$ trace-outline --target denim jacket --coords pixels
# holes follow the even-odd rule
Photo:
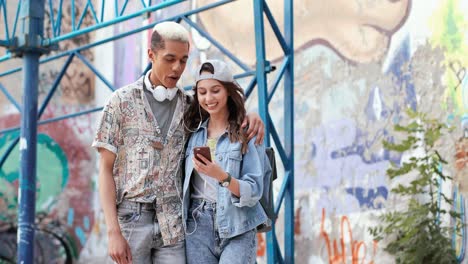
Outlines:
[[[227,188],[219,186],[217,191],[216,218],[220,238],[230,238],[244,233],[255,228],[259,225],[267,221],[267,217],[259,201],[263,193],[264,159],[265,148],[263,144],[259,146],[254,146],[255,139],[249,140],[247,153],[242,155],[240,142],[230,143],[227,131],[219,138],[217,143],[214,160],[226,171],[239,181],[240,197],[234,196]],[[194,147],[206,145],[208,120],[201,125],[198,131],[192,134],[187,145],[185,156],[185,178],[183,186],[183,222],[186,223],[190,201],[191,177],[194,169],[192,160]]]

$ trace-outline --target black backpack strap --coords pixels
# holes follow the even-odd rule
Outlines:
[[[269,219],[273,221],[275,221],[277,217],[275,214],[274,210],[273,189],[273,182],[277,177],[277,173],[275,155],[274,149],[271,147],[265,147],[265,152],[271,167],[271,174],[270,179],[268,183],[268,186],[264,186],[264,188],[268,188],[269,192],[265,195],[263,195],[260,201]]]
[[[265,150],[267,156],[270,163],[272,172],[271,181],[273,181],[277,179],[277,169],[276,165],[275,152],[273,148],[271,147],[266,147]]]

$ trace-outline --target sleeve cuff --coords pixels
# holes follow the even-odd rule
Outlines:
[[[239,185],[240,195],[240,197],[237,197],[232,194],[231,197],[231,201],[234,205],[238,207],[242,207],[246,206],[250,207],[254,206],[257,202],[257,200],[253,199],[252,198],[252,192],[251,188],[248,183],[242,181],[238,181]]]
[[[115,154],[117,154],[117,148],[114,146],[108,143],[94,141],[91,146],[96,149],[103,148],[112,152]]]

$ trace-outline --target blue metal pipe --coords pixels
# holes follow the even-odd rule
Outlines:
[[[152,63],[148,63],[146,67],[141,76],[144,76],[152,67]]]
[[[60,83],[60,82],[65,74],[74,57],[74,54],[71,54],[66,61],[64,65],[55,80],[45,99],[42,104],[38,113],[38,115],[37,119],[39,120],[49,103]]]
[[[5,153],[4,153],[0,159],[0,167],[1,169],[6,160],[7,159],[14,148],[19,141],[19,137],[18,137],[14,139],[7,148]],[[15,129],[18,130],[19,128]],[[1,136],[1,132],[0,134]]]
[[[17,263],[33,264],[34,260],[34,240],[36,189],[36,159],[37,137],[37,118],[38,96],[39,71],[40,41],[43,37],[45,0],[23,0],[23,5],[21,10],[22,32],[22,37],[25,38],[25,46],[18,49],[24,51],[23,56],[24,69],[23,78],[23,109],[21,118],[20,145],[20,169],[18,197],[19,209],[18,208]]]
[[[0,89],[5,95],[10,102],[14,105],[17,110],[21,113],[21,107],[18,103],[14,98],[2,84],[0,82]],[[0,167],[1,169],[1,165]]]
[[[274,142],[277,149],[277,151],[283,163],[285,169],[287,170],[289,166],[289,161],[286,152],[283,147],[279,136],[274,125],[272,125],[270,128],[270,134],[273,139]],[[268,117],[268,122],[271,124],[274,124],[272,120],[270,115],[268,113],[267,119]]]
[[[122,16],[125,11],[126,8],[128,3],[128,0],[126,0],[124,3],[124,4],[120,13],[120,16]]]
[[[202,12],[206,11],[213,8],[235,1],[237,0],[223,0],[214,3],[208,4],[202,7],[186,12],[181,14],[175,17],[185,17]]]
[[[207,39],[215,46],[238,65],[245,71],[250,71],[251,69],[244,63],[239,59],[232,53],[212,37],[210,34],[203,30],[196,24],[189,19],[185,17],[181,17],[186,23],[199,32],[199,34],[206,38]]]
[[[276,235],[276,230],[275,225],[273,225],[271,230],[266,234],[267,248],[267,260],[276,260],[278,259],[277,252],[271,245],[275,242],[277,243]],[[267,263],[273,263],[271,261]],[[271,249],[272,248],[274,249]]]
[[[0,2],[0,12],[3,5],[3,12],[4,28],[5,32],[6,42],[9,42],[10,38],[9,33],[9,29],[7,15],[7,9],[6,2],[5,2],[2,0]]]
[[[458,231],[458,225],[457,220],[453,221],[452,242],[452,247],[457,253],[457,242],[460,243],[461,241],[461,246],[460,251],[457,255],[457,259],[458,263],[462,263],[465,255],[466,239],[466,226],[464,225],[465,221],[465,211],[464,198],[459,192],[458,187],[454,188],[452,200],[454,201],[453,205],[454,211],[460,214],[460,222],[463,223],[460,231]],[[439,202],[442,195],[441,194],[441,189],[443,188],[439,184],[438,193]]]
[[[282,184],[276,198],[275,203],[274,211],[276,215],[278,215],[283,202],[285,199],[286,194],[289,182],[290,175],[289,171],[285,171]]]
[[[88,0],[83,10],[78,22],[77,27],[75,31],[79,31],[77,32],[81,31],[79,30],[83,21],[85,16],[86,16],[88,7],[90,3],[89,2]],[[76,33],[73,31],[71,32],[69,33],[71,34]]]
[[[45,120],[40,121],[39,120],[38,125],[43,125],[59,121],[66,119],[72,118],[92,113],[99,111],[100,111],[104,108],[102,107],[97,107],[88,110],[82,111],[76,113],[64,115],[59,117],[52,118]]]
[[[100,23],[99,18],[98,20],[97,15],[94,9],[93,3],[89,0],[88,0],[89,6],[90,9],[94,19],[96,20],[94,21],[98,24]]]
[[[60,0],[59,5],[57,16],[57,18],[55,28],[56,30],[54,36],[60,35],[61,31],[62,17],[63,4],[63,0]]]
[[[98,29],[134,18],[148,12],[153,12],[160,9],[183,2],[184,0],[169,0],[159,4],[125,16],[119,16],[112,20],[97,24],[97,25],[90,26],[86,28],[77,30],[71,32],[51,39],[44,41],[44,45],[47,46],[53,44],[59,43],[59,42],[67,39],[74,38],[80,35],[88,33]],[[82,21],[80,21],[77,29],[80,26]]]
[[[82,111],[76,113],[64,115],[59,117],[52,118],[38,122],[38,125],[43,125],[59,121],[66,119],[72,118],[92,113],[99,111],[100,111],[104,108],[102,107],[97,107],[88,110]]]
[[[102,107],[98,107],[83,111],[81,111],[76,113],[64,115],[59,117],[56,117],[44,120],[38,121],[37,124],[39,126],[59,121],[70,118],[72,118],[91,113],[95,112],[100,111],[104,108]],[[8,133],[19,130],[21,128],[19,127],[14,127],[6,129],[0,131],[0,135]]]
[[[100,22],[103,22],[104,18],[105,2],[106,2],[105,0],[101,0],[101,11],[100,18]]]
[[[0,73],[0,77],[8,76],[8,75],[18,72],[22,70],[22,67],[17,67],[19,68],[15,68],[11,70],[3,72],[4,73]],[[8,54],[2,57],[3,58],[11,57],[11,53]],[[0,59],[0,63],[2,60],[3,59]]]
[[[268,98],[268,102],[269,104],[271,100],[277,89],[285,71],[289,63],[289,56],[286,56],[281,66],[279,71],[276,76],[272,86],[270,89],[270,92]]]
[[[33,263],[34,257],[34,235],[36,183],[36,170],[37,120],[38,82],[38,65],[39,54],[29,53],[24,54],[24,68],[25,66],[23,86],[24,87],[23,102],[24,110],[22,115],[20,145],[20,160],[21,160],[18,195],[19,199],[18,226],[18,263]]]
[[[1,57],[0,58],[0,62],[6,61],[12,58],[11,53],[7,51],[7,53]],[[4,40],[0,41],[0,46],[10,46],[10,40],[8,40],[2,41]]]
[[[264,8],[264,12],[266,16],[270,23],[272,29],[282,49],[285,54],[288,54],[288,47],[274,18],[266,2],[265,1]]]
[[[257,82],[256,75],[251,81],[250,83],[245,90],[245,94],[246,98],[249,98],[255,86],[257,85]]]
[[[256,72],[254,71],[248,71],[246,72],[234,75],[233,77],[236,79],[240,79],[254,75],[256,75]]]
[[[256,51],[256,59],[257,57],[256,66],[257,75],[256,77],[258,97],[259,107],[259,113],[265,124],[265,130],[266,136],[264,141],[266,146],[270,146],[270,136],[271,131],[270,126],[272,129],[275,125],[268,120],[268,91],[265,67],[267,65],[265,49],[265,39],[264,26],[263,13],[265,5],[264,0],[253,0],[254,10],[254,23],[255,29]],[[274,241],[276,240],[276,234],[271,232],[271,236],[267,236],[267,263],[277,263],[280,254],[274,245]],[[276,225],[273,222],[273,227]]]
[[[254,70],[250,70],[252,71],[246,71],[246,72],[234,75],[235,80],[236,79],[239,79],[247,77],[254,75],[256,75],[256,71]],[[269,65],[265,68],[265,72],[268,73],[269,73],[275,70],[277,68],[272,67]]]
[[[21,5],[22,1],[19,1],[16,13],[13,29],[12,34],[12,38],[14,38],[16,34],[17,22],[18,22],[19,14],[21,9]]]
[[[284,0],[284,30],[285,40],[288,47],[287,51],[288,51],[289,62],[284,75],[284,114],[285,120],[284,124],[285,138],[285,150],[289,157],[288,159],[289,179],[286,192],[284,218],[285,216],[285,230],[284,259],[286,263],[294,264],[294,252],[295,248],[294,241],[294,212],[294,157],[294,25],[293,0]]]
[[[77,52],[78,53],[75,53],[80,60],[86,65],[87,65],[90,70],[103,82],[112,92],[116,90],[114,86],[93,66],[84,56]]]
[[[75,11],[76,13],[75,8],[75,0],[72,0],[71,7],[71,24],[73,32],[75,29],[76,31]]]
[[[174,21],[183,16],[183,17],[193,15],[216,7],[233,1],[235,0],[224,0],[218,2],[207,5],[203,7],[186,12],[180,15],[175,16],[159,21],[155,22],[143,27],[120,34],[97,42],[90,44],[68,51],[40,60],[41,64],[66,56],[70,55],[71,53],[78,52],[82,50],[89,49],[106,43],[112,41],[129,36],[154,27],[154,25],[163,21]],[[0,73],[0,77],[6,76],[17,72],[21,71],[22,67],[18,67],[11,70]],[[11,58],[11,54],[7,54],[7,56],[0,58],[0,62],[7,60]]]
[[[252,91],[253,87],[256,83],[257,82],[253,83],[253,79],[254,81],[255,79],[256,72],[254,71],[250,71],[252,72],[248,72],[239,74],[233,76],[235,80],[236,80],[247,77],[251,76],[255,76],[254,77],[249,85],[249,86],[244,90],[248,92],[249,96]],[[184,87],[184,90],[188,90],[192,89],[193,85],[189,85]],[[246,98],[248,98],[247,92],[246,94]]]
[[[268,111],[268,107],[267,100],[268,96],[267,92],[267,82],[266,73],[265,69],[267,65],[266,58],[265,46],[264,23],[263,16],[264,4],[265,4],[263,0],[254,0],[254,14],[255,28],[256,50],[256,55],[257,59],[256,63],[257,79],[257,87],[260,117],[261,117],[265,124],[265,133],[269,136],[269,129],[270,125],[267,119]],[[265,145],[270,147],[270,137],[268,136],[265,139]]]
[[[114,5],[115,13],[115,17],[118,17],[118,9],[119,11],[118,6],[118,0],[114,0]]]
[[[278,240],[277,240],[275,236],[274,244],[276,260],[276,264],[284,264],[285,262],[280,252],[281,252],[281,250],[279,246]]]
[[[271,231],[269,231],[266,235],[267,241],[271,241],[271,243],[273,250],[271,250],[267,251],[267,260],[271,260],[273,259],[276,261],[273,263],[278,264],[282,264],[285,262],[284,261],[280,253],[281,251],[279,247],[278,241],[275,235],[276,231],[276,227],[274,226],[273,226]],[[273,262],[269,261],[267,262],[271,263]]]
[[[49,5],[49,17],[50,21],[49,22],[51,25],[52,30],[53,34],[53,36],[56,36],[56,31],[57,33],[56,26],[54,17],[53,6],[53,0],[50,0],[48,1]]]

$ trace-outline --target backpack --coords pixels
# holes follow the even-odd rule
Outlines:
[[[274,149],[271,147],[265,147],[264,166],[265,171],[264,180],[264,185],[263,194],[259,202],[264,210],[268,218],[268,220],[257,227],[257,232],[267,232],[271,230],[273,226],[273,224],[276,220],[276,216],[274,211],[274,207],[273,192],[272,193],[273,186],[273,182],[277,177],[277,173],[275,155]]]

